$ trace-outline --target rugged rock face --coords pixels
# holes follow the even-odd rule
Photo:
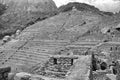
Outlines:
[[[57,8],[55,4],[52,0],[0,0],[1,3],[6,4],[7,4],[7,6],[14,9],[15,10],[19,9],[23,10],[24,9],[30,11],[42,11],[42,12],[46,11],[50,12],[48,11],[53,11]]]
[[[57,8],[55,4],[52,0],[0,0],[1,3],[5,5],[7,9],[6,9],[5,13],[1,16],[0,21],[3,27],[4,27],[0,32],[1,32],[0,35],[3,36],[7,34],[12,34],[18,29],[23,29],[28,26],[33,24],[38,21],[45,19],[48,17],[55,15],[57,12]],[[4,22],[4,26],[3,24]]]

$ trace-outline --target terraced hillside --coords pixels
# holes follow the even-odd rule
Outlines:
[[[93,80],[92,72],[93,73],[97,71],[92,70],[91,66],[95,66],[94,65],[93,61],[95,60],[95,65],[96,63],[98,58],[95,58],[97,54],[101,61],[107,58],[111,59],[107,53],[108,52],[112,52],[109,54],[113,54],[115,55],[111,55],[114,56],[118,55],[119,47],[119,45],[115,45],[119,43],[115,42],[115,44],[111,42],[107,42],[111,45],[106,45],[107,41],[107,40],[112,38],[113,40],[112,35],[108,34],[108,32],[112,32],[111,31],[115,32],[116,30],[119,31],[119,21],[120,20],[112,21],[114,17],[112,15],[111,19],[109,15],[102,13],[98,14],[88,10],[84,10],[82,11],[77,9],[73,7],[72,10],[70,10],[66,12],[61,12],[57,15],[53,17],[47,19],[40,22],[35,23],[35,24],[28,27],[22,31],[20,35],[19,35],[15,38],[1,46],[0,47],[0,67],[10,66],[12,68],[12,72],[27,72],[37,74],[41,77],[46,80],[48,80],[48,78],[52,80],[69,80],[86,79],[90,78]],[[109,65],[111,65],[106,62],[104,60],[104,63]],[[106,32],[106,28],[107,28],[107,34],[103,32]],[[104,74],[106,75],[109,73],[107,72]],[[116,27],[114,28],[117,24],[118,26]],[[109,50],[106,52],[104,51]],[[114,51],[117,50],[117,52]],[[80,76],[78,74],[79,72]],[[112,24],[111,26],[109,25]],[[103,72],[102,68],[101,69]]]
[[[102,19],[100,15],[93,15],[92,13],[88,12],[87,13],[79,11],[68,11],[70,12],[61,13],[58,15],[43,21],[37,23],[31,26],[26,28],[17,38],[16,36],[16,40],[12,40],[4,45],[0,47],[1,48],[0,51],[1,52],[0,57],[0,62],[1,66],[9,65],[12,66],[13,70],[13,71],[17,68],[18,70],[15,71],[19,71],[19,68],[20,68],[26,67],[26,70],[31,67],[39,63],[43,64],[49,59],[51,55],[53,55],[58,54],[55,52],[58,52],[66,47],[66,45],[68,45],[76,41],[90,29],[100,22]]]

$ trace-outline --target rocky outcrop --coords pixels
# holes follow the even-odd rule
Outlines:
[[[31,76],[31,74],[23,72],[19,72],[21,73],[18,73],[15,75],[14,80],[29,80],[29,79]]]
[[[10,35],[14,33],[16,33],[14,32],[18,29],[23,29],[37,22],[38,21],[44,20],[45,19],[56,14],[57,12],[57,8],[54,2],[55,1],[49,0],[0,0],[1,3],[5,5],[7,9],[6,9],[5,13],[1,16],[0,20],[1,26],[4,28],[0,29],[0,34],[1,38],[5,35],[9,34]]]

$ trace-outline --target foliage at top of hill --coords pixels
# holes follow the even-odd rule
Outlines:
[[[59,12],[64,12],[72,10],[72,7],[76,7],[78,9],[76,10],[83,11],[90,11],[94,13],[106,15],[113,15],[113,13],[111,12],[105,12],[101,11],[97,8],[91,5],[85,3],[71,2],[66,5],[62,5],[64,6],[59,7]]]

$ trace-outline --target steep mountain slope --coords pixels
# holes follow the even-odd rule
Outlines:
[[[89,12],[85,12],[87,13],[79,11],[73,12],[75,11],[71,11],[69,12],[61,13],[58,15],[47,20],[42,23],[41,22],[36,24],[35,26],[34,24],[34,28],[35,30],[38,29],[38,31],[42,34],[38,36],[42,37],[40,38],[42,39],[46,39],[50,40],[48,39],[64,40],[71,40],[78,36],[82,36],[85,33],[90,29],[100,22],[102,18],[101,17],[100,15],[96,15]]]
[[[37,11],[46,12],[44,11],[50,12],[55,10],[56,9],[56,5],[55,5],[54,1],[50,0],[0,0],[1,3],[7,4],[8,8],[9,6],[11,10],[12,7],[14,11],[20,9],[18,10],[23,10],[24,9],[30,11],[35,11],[39,12]]]
[[[114,29],[120,24],[120,19],[118,15],[117,16],[115,15],[111,16],[106,18],[107,17],[103,17],[103,19],[100,23],[96,25],[97,26],[88,31],[88,33],[85,33],[88,35],[84,36],[84,38],[89,39],[89,38],[92,39],[99,39],[105,41],[120,41],[119,39],[120,37],[115,35],[119,35],[117,32],[119,31]]]
[[[51,16],[55,15],[57,13],[56,9],[57,11],[57,8],[55,4],[52,0],[1,0],[0,2],[6,5],[7,9],[4,14],[0,17],[0,22],[5,25],[1,25],[5,28],[1,30],[0,31],[0,35],[1,37],[5,35],[10,35],[14,33],[17,29],[23,29],[28,26],[33,24],[37,21],[39,21]]]
[[[17,68],[22,65],[24,66],[29,65],[29,67],[31,67],[36,64],[39,63],[43,64],[48,58],[49,56],[57,54],[56,52],[59,52],[59,50],[66,48],[64,47],[79,40],[83,41],[82,40],[81,38],[83,38],[86,34],[88,31],[92,29],[102,21],[104,16],[88,11],[71,10],[71,11],[60,13],[57,15],[53,17],[47,19],[43,21],[37,23],[33,25],[28,27],[24,30],[22,32],[18,37],[15,38],[18,40],[13,40],[7,43],[1,47],[1,52],[2,54],[0,56],[0,64],[5,65],[10,65],[14,69],[16,65]],[[33,56],[30,56],[31,55]]]
[[[86,40],[101,40],[99,41],[104,40],[102,41],[107,40],[112,40],[112,35],[105,34],[101,31],[105,28],[109,28],[114,27],[118,25],[119,22],[120,24],[119,16],[115,16],[113,13],[109,12],[105,12],[101,11],[93,6],[87,5],[89,4],[81,3],[73,2],[75,3],[69,3],[66,5],[64,5],[59,8],[59,12],[70,12],[68,11],[72,10],[73,7],[76,7],[76,9],[82,12],[87,13],[91,15],[92,14],[93,16],[97,16],[95,15],[99,16],[99,19],[97,20],[101,19],[101,21],[93,26],[92,24],[93,27],[87,31],[84,35],[84,36],[81,37],[80,40],[83,40],[81,39]],[[94,23],[93,21],[92,23]],[[88,16],[87,17],[88,19]]]

